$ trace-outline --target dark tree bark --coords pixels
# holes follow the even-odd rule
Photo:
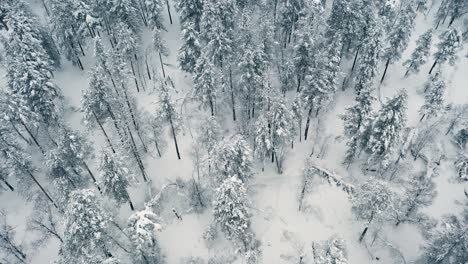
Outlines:
[[[170,9],[169,1],[167,0],[166,0],[166,4],[168,12],[168,14],[171,26],[173,24],[172,17]]]
[[[162,71],[163,77],[166,78],[164,67],[164,64],[163,64],[161,52],[159,52],[159,57]]]
[[[44,188],[38,181],[32,173],[31,171],[27,170],[26,173],[35,183],[40,189],[42,192],[46,197],[53,205],[56,208],[58,208],[57,204],[55,202]]]
[[[7,180],[2,177],[0,177],[0,181],[1,181],[12,191],[16,190],[14,188]]]
[[[385,69],[381,79],[380,82],[381,83],[384,81],[388,68],[389,65],[391,60],[389,59],[391,58],[388,58],[386,63],[385,65]]]
[[[310,124],[311,114],[312,116],[313,107],[311,106],[308,112],[306,124],[304,134],[304,140],[307,140],[308,134]]]
[[[116,153],[115,149],[112,144],[108,135],[99,119],[97,117],[94,111],[93,110],[93,115],[100,128],[104,135],[108,143],[110,148],[111,148],[111,150],[114,154]]]
[[[437,64],[438,63],[438,59],[436,59],[433,64],[429,72],[430,75]]]
[[[21,119],[19,119],[21,124],[22,124],[25,129],[30,137],[31,137],[34,142],[38,147],[43,155],[45,152],[41,145],[39,143],[37,139],[32,133],[28,127],[26,125]]]

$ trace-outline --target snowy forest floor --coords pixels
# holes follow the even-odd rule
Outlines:
[[[302,185],[302,170],[307,159],[311,156],[315,164],[339,175],[345,180],[357,185],[370,175],[364,175],[358,161],[347,170],[342,164],[346,143],[343,133],[343,124],[339,117],[354,100],[354,91],[350,87],[343,91],[338,91],[332,108],[318,119],[314,117],[308,140],[301,142],[297,139],[287,155],[283,174],[278,174],[273,164],[267,163],[264,171],[256,163],[255,175],[248,187],[252,201],[253,227],[263,252],[263,263],[293,263],[304,252],[310,251],[312,242],[324,240],[336,235],[346,240],[350,264],[379,263],[409,263],[419,255],[419,249],[423,240],[418,229],[407,223],[396,227],[392,224],[384,225],[375,242],[371,236],[364,244],[357,241],[365,223],[357,221],[351,211],[351,205],[346,194],[338,188],[316,179],[305,202],[305,207],[300,212],[298,199]],[[161,159],[153,154],[147,155],[144,161],[150,180],[147,184],[141,181],[133,186],[130,194],[137,210],[144,208],[144,204],[165,184],[173,182],[178,178],[187,179],[194,177],[195,171],[190,153],[195,135],[195,128],[207,113],[186,99],[191,96],[191,78],[177,68],[176,57],[180,42],[180,25],[171,0],[173,24],[165,23],[167,30],[164,36],[171,55],[164,59],[166,74],[173,78],[177,91],[176,96],[181,110],[185,128],[180,140],[181,160],[178,160],[169,133],[167,133],[167,146]],[[221,241],[208,247],[203,238],[203,233],[212,221],[212,212],[209,208],[200,214],[178,210],[184,220],[179,220],[172,214],[162,215],[163,229],[159,235],[162,250],[167,258],[167,263],[179,263],[182,259],[192,256],[204,258],[230,251],[229,241]],[[403,79],[405,69],[400,65],[414,48],[416,37],[429,28],[432,22],[419,13],[410,44],[403,55],[403,59],[389,67],[387,77],[379,89],[381,101],[392,96],[402,88],[406,88],[409,95],[407,116],[409,128],[419,126],[419,109],[423,102],[420,91],[426,81],[430,63],[426,64],[418,75]],[[88,71],[92,63],[92,46],[88,45],[87,56],[84,61],[85,71],[81,71],[63,59],[63,69],[56,72],[55,80],[65,97],[68,115],[65,120],[75,129],[86,131],[79,111],[81,94],[88,86]],[[457,212],[462,208],[461,204],[466,200],[463,189],[468,189],[468,183],[457,182],[452,159],[446,159],[441,162],[438,176],[434,179],[437,187],[437,196],[433,204],[423,210],[430,216],[437,218],[445,214]],[[468,58],[462,56],[456,67],[446,66],[447,91],[445,95],[446,102],[456,105],[468,103],[468,91],[467,86]],[[0,197],[0,208],[8,211],[9,221],[14,224],[22,241],[27,242],[32,234],[26,230],[26,220],[32,209],[28,202],[13,192],[3,192]],[[138,107],[154,112],[156,99],[154,84],[147,80],[146,91],[134,92],[138,99]],[[35,252],[32,263],[51,263],[57,256],[59,244],[52,240],[45,249]],[[225,138],[237,132],[238,124],[232,122],[229,105],[220,102],[218,107],[224,118],[221,122]],[[97,152],[104,143],[104,139],[97,130],[87,134]],[[424,166],[420,160],[408,171],[398,177],[404,178],[408,175],[424,170]],[[124,205],[119,214],[126,220],[132,211]],[[32,0],[33,9],[42,14],[40,1]],[[160,72],[159,61],[154,58],[151,67]],[[0,87],[6,82],[3,69],[1,69]],[[348,75],[350,65],[343,64],[343,74]],[[177,202],[173,201],[166,207],[179,209]],[[91,164],[97,165],[97,161],[90,161]],[[410,155],[405,159],[412,160]]]

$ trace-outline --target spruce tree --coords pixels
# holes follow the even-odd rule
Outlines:
[[[412,73],[419,73],[421,66],[425,64],[430,54],[430,50],[432,43],[432,39],[433,31],[434,30],[430,29],[418,37],[420,38],[416,41],[416,48],[412,53],[410,58],[403,63],[403,66],[406,66],[407,70],[404,76],[405,77]]]
[[[450,65],[454,65],[457,59],[457,53],[462,46],[462,38],[458,30],[454,28],[451,28],[442,33],[440,37],[441,41],[437,45],[438,50],[434,55],[435,60],[429,72],[430,75],[437,64],[441,65],[448,61]]]
[[[434,117],[438,115],[443,108],[444,101],[443,99],[446,87],[446,84],[444,80],[440,71],[439,71],[434,74],[436,75],[431,76],[425,86],[424,93],[424,103],[420,110],[421,118],[422,121],[425,117]]]
[[[211,116],[215,115],[216,104],[216,100],[218,96],[216,79],[215,78],[216,76],[214,66],[204,53],[202,56],[198,58],[195,70],[195,74],[193,78],[194,88],[194,96],[198,98],[201,103],[201,105],[210,109]]]
[[[199,33],[195,27],[195,23],[191,22],[187,22],[182,30],[183,35],[182,38],[182,44],[178,52],[177,60],[179,68],[182,70],[189,73],[194,73],[196,66],[197,61],[201,55],[201,47]]]
[[[101,160],[99,165],[100,177],[100,184],[102,187],[102,192],[117,202],[119,205],[128,202],[130,206],[131,210],[134,210],[134,206],[130,198],[128,191],[131,182],[135,180],[134,176],[131,172],[125,165],[123,159],[116,154],[108,153],[104,151],[101,155]]]
[[[251,149],[245,140],[242,135],[235,135],[230,138],[225,139],[217,143],[213,148],[212,152],[210,153],[208,161],[215,175],[216,182],[221,182],[232,175],[235,175],[244,182],[248,181],[252,177],[253,173],[251,154]]]
[[[412,32],[414,28],[415,24],[416,13],[412,4],[413,3],[408,3],[398,16],[397,20],[393,26],[391,31],[388,37],[389,46],[384,51],[383,57],[386,61],[384,72],[380,81],[382,83],[385,78],[387,71],[389,65],[394,63],[400,59],[402,54],[406,48],[409,42]]]
[[[218,224],[229,240],[232,240],[244,250],[248,250],[254,239],[254,238],[251,228],[250,214],[247,209],[247,202],[246,189],[243,182],[236,176],[231,176],[226,178],[225,178],[220,187],[216,191],[216,197],[214,203],[214,222]]]
[[[359,187],[352,199],[352,209],[357,218],[367,222],[364,229],[359,238],[359,242],[362,242],[368,230],[378,226],[378,223],[387,220],[390,215],[395,211],[394,204],[395,195],[386,182],[376,178],[370,178]]]
[[[86,263],[97,256],[103,257],[105,256],[109,257],[110,253],[108,249],[109,240],[107,230],[110,223],[110,217],[101,206],[94,192],[88,188],[71,192],[69,202],[65,210],[64,219],[64,230],[63,241],[60,252],[61,263],[82,262]]]
[[[45,50],[41,45],[41,37],[38,32],[34,30],[36,21],[31,18],[26,10],[23,11],[19,10],[8,22],[10,33],[5,43],[5,58],[7,69],[6,73],[7,79],[7,94],[9,106],[14,115],[9,118],[19,122],[25,127],[30,124],[35,127],[39,127],[42,124],[51,125],[57,121],[59,111],[57,105],[60,94],[58,89],[51,79],[53,69],[50,58]]]
[[[176,4],[176,8],[179,13],[181,25],[183,30],[186,30],[188,25],[192,23],[193,30],[198,33],[200,29],[200,23],[203,12],[203,0],[178,0]]]
[[[160,231],[162,227],[159,223],[160,221],[156,214],[151,211],[149,207],[143,210],[135,213],[130,216],[127,222],[127,227],[125,230],[135,250],[132,253],[133,263],[139,264],[154,263],[164,263],[164,257],[158,244],[156,232]]]
[[[382,168],[386,168],[389,164],[391,155],[401,139],[401,131],[405,128],[406,122],[407,94],[405,90],[401,90],[397,95],[386,102],[374,117],[369,129],[369,139],[365,147],[366,150],[370,155],[368,162],[379,162]]]

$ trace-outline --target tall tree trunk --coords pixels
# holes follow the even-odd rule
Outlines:
[[[178,159],[180,160],[181,159],[178,145],[176,136],[175,129],[173,125],[172,117],[169,117],[169,121],[171,126],[171,130],[175,146]]]
[[[21,138],[29,145],[33,144],[31,142],[31,141],[26,138],[17,128],[11,120],[10,121],[10,122],[12,126],[15,131],[20,137]]]
[[[386,63],[385,66],[384,72],[380,81],[381,84],[384,80],[388,69],[388,67],[390,63],[390,58],[388,58]]]
[[[232,70],[230,65],[229,70],[230,85],[231,91],[231,97],[232,107],[233,121],[236,121],[236,117],[235,104],[234,91],[232,77]]]
[[[139,83],[138,85],[137,77],[135,73],[135,72],[132,59],[130,59],[130,63],[133,76],[134,76],[134,80],[138,94],[140,92]]]
[[[166,0],[166,4],[169,18],[171,26],[173,24],[172,17],[170,9],[169,1],[167,0]]]
[[[44,0],[41,0],[42,3],[48,17],[50,16],[50,13],[46,4]],[[9,29],[7,28],[6,28],[7,30]]]
[[[209,101],[211,116],[214,116],[214,106],[213,101],[211,96],[209,96]]]
[[[405,73],[404,78],[405,78],[409,75],[411,68],[413,64],[412,62],[408,67],[407,71]]]
[[[151,78],[151,75],[148,63],[148,56],[146,53],[145,57],[145,61],[146,69],[149,80],[153,80]]]
[[[135,143],[133,135],[130,129],[127,124],[127,130],[130,137],[131,143],[131,147],[136,160],[139,166],[140,171],[142,175],[144,181],[147,182],[147,177],[144,166]]]
[[[161,52],[159,52],[159,57],[162,71],[164,79],[165,78],[166,78],[164,67],[164,65],[162,59]]]
[[[116,153],[115,149],[112,144],[108,135],[99,119],[98,120],[97,116],[93,110],[93,115],[95,119],[98,124],[98,125],[103,133],[106,139],[108,144],[111,149],[111,150],[114,154]]]
[[[122,87],[126,102],[126,103],[132,119],[132,122],[139,138],[142,144],[143,148],[146,154],[148,151],[148,150],[145,143],[142,138],[140,129],[136,121],[135,115],[132,107],[129,101],[128,95],[122,83]]]
[[[143,4],[141,0],[138,0],[138,2],[140,10],[140,15],[145,26],[148,26],[147,16],[146,15],[144,7],[144,2]]]
[[[98,190],[100,190],[100,188],[97,184],[97,181],[94,175],[85,161],[83,161],[83,165],[90,176],[94,184],[95,183],[97,186]]]
[[[437,64],[438,63],[438,59],[436,59],[433,64],[429,72],[430,75]]]
[[[128,199],[129,205],[131,210],[134,211],[134,206],[130,198]]]
[[[24,120],[19,119],[21,123],[27,132],[30,137],[31,137],[34,142],[38,147],[43,155],[44,153],[45,155],[45,152],[41,145],[39,143],[35,136],[34,136],[30,130],[23,121]]]
[[[351,70],[351,74],[353,72],[356,64],[360,49],[360,46],[359,46],[356,51],[352,66]]]
[[[2,177],[0,177],[0,180],[12,191],[14,191],[14,187],[5,179]]]
[[[311,106],[308,112],[306,124],[304,134],[304,140],[307,140],[308,134],[310,124],[311,114],[312,116],[313,107]]]
[[[40,189],[42,192],[53,205],[56,208],[58,208],[57,204],[55,202],[44,188],[38,181],[32,173],[31,171],[27,170],[26,173],[35,183]]]

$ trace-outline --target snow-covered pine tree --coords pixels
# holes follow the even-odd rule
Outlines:
[[[421,35],[420,35],[416,42],[416,48],[412,53],[410,58],[403,63],[403,66],[406,66],[407,70],[404,76],[405,77],[412,73],[419,73],[420,67],[426,63],[429,55],[430,55],[430,50],[432,43],[432,39],[433,31],[434,30],[430,29]]]
[[[264,101],[263,110],[259,117],[260,123],[253,129],[257,129],[258,133],[254,132],[256,138],[258,137],[259,141],[255,144],[264,149],[266,149],[271,156],[271,161],[276,163],[278,173],[282,173],[284,160],[286,152],[292,142],[296,127],[295,124],[293,114],[289,108],[288,108],[282,95],[268,87],[266,93],[268,93],[262,100]],[[267,130],[268,132],[268,140],[264,137]]]
[[[7,217],[6,213],[2,210],[0,210],[0,254],[2,257],[2,261],[5,261],[5,263],[26,263],[29,261],[25,252],[25,248],[15,240],[17,240],[16,237],[15,227],[7,223]]]
[[[388,36],[388,46],[385,50],[383,56],[386,61],[384,72],[380,81],[382,83],[385,78],[389,65],[394,63],[401,59],[401,56],[408,44],[413,30],[415,25],[416,11],[414,10],[413,3],[409,2],[411,3],[406,3],[406,7],[403,8],[398,16],[396,21],[394,25],[392,25],[392,29]]]
[[[468,252],[468,209],[465,208],[461,215],[462,216],[450,215],[444,217],[439,229],[435,230],[429,234],[429,240],[423,248],[424,252],[417,262],[418,263],[448,264],[449,263],[466,263],[468,260],[468,255],[465,253]]]
[[[88,159],[92,158],[92,148],[83,136],[79,133],[73,130],[67,125],[61,125],[54,136],[54,140],[56,145],[48,154],[50,160],[54,162],[55,166],[59,166],[71,173],[75,174],[83,177],[83,173],[86,173],[91,178],[92,182],[96,184],[96,179],[86,161]]]
[[[235,0],[205,0],[203,3],[203,12],[200,24],[200,31],[202,39],[204,40],[206,44],[207,54],[215,65],[220,68],[223,68],[223,64],[227,64],[229,61],[233,51],[235,18],[237,11],[235,3]]]
[[[299,12],[303,9],[304,5],[304,0],[280,0],[278,3],[279,7],[275,8],[275,16],[276,26],[280,32],[280,40],[281,46],[284,46],[291,41],[292,36],[294,32],[294,26],[297,22],[299,18]]]
[[[217,143],[213,148],[212,152],[210,153],[208,161],[215,176],[217,182],[221,183],[225,179],[234,175],[244,182],[248,181],[252,176],[253,172],[251,154],[251,149],[242,135],[234,135],[233,137],[225,139]]]
[[[93,190],[87,189],[73,191],[70,195],[69,202],[65,210],[64,219],[64,229],[63,241],[60,252],[60,263],[88,263],[89,260],[97,256],[111,256],[108,248],[109,240],[107,235],[110,218],[101,206]]]
[[[110,137],[103,125],[110,119],[112,114],[111,105],[115,103],[116,99],[109,85],[105,74],[103,68],[99,66],[95,66],[90,73],[89,87],[83,94],[81,101],[81,109],[84,114],[84,121],[87,126],[91,128],[97,124],[103,133],[109,146],[115,154],[115,148],[111,142]]]
[[[380,63],[380,59],[383,52],[383,26],[372,9],[367,14],[368,18],[367,20],[365,33],[363,36],[362,44],[356,53],[357,55],[360,50],[362,54],[359,60],[359,64],[356,77],[355,78],[355,89],[358,95],[362,89],[366,89],[368,85],[372,85],[373,81],[375,77],[378,73],[378,68]],[[369,10],[372,7],[368,7]]]
[[[326,241],[321,245],[317,243],[313,243],[312,247],[314,263],[317,264],[331,264],[329,263],[338,264],[348,264],[347,255],[347,251],[345,241],[341,239],[337,238],[333,238]]]
[[[164,263],[164,257],[158,244],[156,232],[160,231],[162,227],[159,223],[160,221],[156,214],[152,212],[150,208],[146,208],[143,210],[135,213],[130,216],[127,222],[127,227],[125,230],[130,239],[135,250],[132,252],[133,262],[131,262],[137,264],[156,263]]]
[[[201,144],[208,154],[211,153],[216,144],[221,140],[222,136],[221,126],[216,118],[216,117],[209,116],[201,124],[197,131],[198,131],[197,139],[196,139],[199,144]]]
[[[71,61],[75,65],[77,65],[82,71],[84,68],[79,56],[85,56],[83,44],[86,43],[86,29],[85,25],[86,21],[80,21],[76,15],[78,12],[78,6],[84,6],[83,1],[59,0],[49,0],[49,5],[51,9],[51,15],[49,18],[51,25],[51,30],[59,46],[67,59]]]
[[[458,57],[457,53],[462,47],[462,37],[459,31],[455,28],[450,28],[443,32],[440,37],[441,41],[437,45],[438,50],[434,55],[435,60],[429,72],[431,74],[436,65],[441,65],[448,61],[450,65],[454,65]]]
[[[372,121],[372,111],[371,106],[373,98],[370,93],[371,92],[367,89],[362,91],[356,98],[356,103],[352,106],[347,108],[345,112],[341,117],[344,122],[344,134],[348,139],[347,145],[348,149],[345,156],[344,164],[350,165],[356,156],[363,145],[367,144],[367,138],[368,130],[369,126]]]
[[[297,76],[297,91],[299,92],[301,88],[301,84],[305,77],[310,66],[312,66],[312,61],[314,56],[312,51],[314,43],[311,35],[308,28],[304,28],[301,30],[296,32],[295,36],[296,42],[293,48],[293,61],[295,69]]]
[[[206,53],[203,53],[198,59],[196,64],[195,73],[193,77],[193,92],[195,97],[198,98],[202,106],[210,109],[211,116],[215,116],[216,102],[218,96],[216,78],[215,68],[208,57]]]
[[[429,79],[425,86],[424,93],[424,103],[419,111],[421,115],[420,121],[427,117],[434,117],[438,115],[444,106],[444,99],[443,99],[446,87],[446,84],[443,78],[441,70],[439,70],[432,76]]]
[[[181,33],[183,33],[182,40],[182,44],[178,52],[177,60],[179,68],[182,70],[189,73],[193,73],[195,70],[196,64],[201,55],[201,49],[199,33],[195,28],[196,24],[190,21],[185,23]]]
[[[394,97],[388,100],[382,107],[373,119],[373,120],[369,128],[369,139],[365,147],[366,151],[370,154],[368,162],[378,162],[381,169],[385,169],[389,165],[392,152],[400,141],[401,137],[401,132],[406,124],[407,94],[405,90],[402,90]]]
[[[444,0],[446,1],[442,1],[438,9],[435,17],[436,29],[440,26],[438,25],[445,23],[446,19],[449,18],[449,22],[448,27],[452,25],[454,21],[465,14],[468,9],[468,5],[465,1],[461,0]]]
[[[253,126],[254,132],[253,130],[254,145],[255,143],[254,151],[255,155],[259,158],[262,163],[262,172],[264,169],[264,165],[267,158],[271,156],[272,150],[273,148],[271,138],[271,130],[269,127],[269,122],[267,119],[266,115],[260,115],[257,119]]]
[[[171,98],[169,89],[174,89],[173,83],[169,76],[165,80],[161,81],[161,87],[159,96],[160,100],[159,101],[159,106],[156,115],[161,116],[166,124],[169,124],[172,137],[174,141],[176,152],[178,159],[181,159],[179,148],[177,140],[177,135],[182,128],[181,118],[176,110],[175,106],[175,102]]]
[[[460,154],[456,161],[454,163],[458,176],[461,180],[468,181],[468,156],[465,154]]]
[[[247,198],[246,189],[243,182],[236,176],[229,176],[224,179],[221,185],[216,191],[216,197],[213,204],[214,208],[214,221],[221,229],[224,232],[228,239],[233,241],[242,251],[246,251],[250,249],[251,245],[254,241],[254,235],[251,229],[251,225],[250,214],[247,208],[248,203]]]
[[[154,31],[155,29],[164,30],[165,30],[165,28],[163,24],[163,5],[162,0],[146,0],[142,2],[144,6],[143,9],[146,11],[148,24],[150,28]]]
[[[424,173],[420,173],[413,176],[404,184],[405,190],[403,198],[401,199],[401,203],[398,207],[396,213],[396,226],[403,222],[419,223],[422,217],[418,210],[422,207],[431,205],[436,195],[435,185],[430,176]]]
[[[176,8],[179,13],[181,25],[183,30],[186,30],[188,25],[192,23],[193,31],[196,32],[200,32],[200,23],[203,12],[203,0],[178,0],[176,3]]]
[[[378,226],[377,223],[385,220],[395,212],[394,203],[395,195],[388,185],[388,183],[382,180],[373,177],[370,178],[359,187],[352,198],[352,209],[357,218],[360,220],[366,221],[365,227],[359,238],[359,242],[362,242],[367,232],[374,226]]]
[[[37,179],[34,173],[35,169],[29,156],[25,152],[23,148],[16,140],[13,136],[14,132],[2,121],[0,124],[0,157],[2,173],[6,173],[6,175],[14,176],[16,181],[16,185],[19,192],[27,197],[34,193],[31,189],[33,182],[40,190],[45,197],[51,202],[54,207],[58,208],[57,204],[48,192]],[[3,182],[7,182],[4,178],[2,174]]]
[[[143,21],[139,18],[138,11],[138,3],[134,0],[114,0],[112,1],[107,1],[106,9],[104,10],[107,22],[109,23],[109,30],[113,31],[115,26],[120,23],[126,24],[131,31],[136,34],[141,31]]]
[[[303,98],[301,93],[297,94],[292,104],[291,109],[293,116],[297,123],[297,129],[299,136],[299,142],[303,141],[302,140],[302,123],[304,116],[304,98]]]
[[[126,166],[122,158],[116,154],[112,154],[105,151],[101,155],[101,160],[99,165],[100,177],[100,186],[102,186],[102,192],[106,195],[117,202],[119,205],[128,202],[130,206],[131,210],[134,210],[134,206],[131,200],[128,192],[128,188],[135,179],[134,175],[132,173]]]
[[[41,45],[41,36],[35,29],[34,23],[38,23],[31,18],[26,10],[19,10],[8,21],[9,33],[5,42],[5,58],[7,69],[6,73],[7,79],[7,94],[9,106],[11,111],[15,115],[8,118],[20,123],[28,130],[27,126],[39,127],[42,124],[49,126],[57,121],[59,110],[57,106],[58,100],[60,93],[56,86],[51,79],[53,69],[50,58],[46,51]]]

